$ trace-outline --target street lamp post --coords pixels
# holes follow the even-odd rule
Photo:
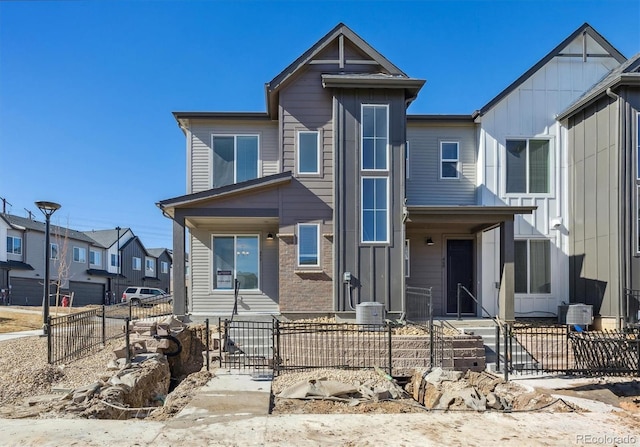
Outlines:
[[[117,250],[116,259],[117,265],[116,288],[116,295],[115,300],[117,304],[118,300],[119,298],[120,300],[119,293],[120,278],[121,270],[120,247],[120,235],[121,227],[117,226],[116,228],[117,232]]]
[[[45,216],[45,248],[44,252],[45,260],[45,275],[43,307],[43,334],[47,336],[49,331],[48,324],[50,305],[50,216],[62,206],[58,203],[45,201],[39,201],[34,203]]]

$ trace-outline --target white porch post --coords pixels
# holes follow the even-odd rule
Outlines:
[[[514,314],[515,302],[515,292],[514,259],[515,255],[514,250],[514,220],[505,220],[500,225],[500,263],[501,273],[499,295],[499,318],[504,321],[511,322],[515,320]]]

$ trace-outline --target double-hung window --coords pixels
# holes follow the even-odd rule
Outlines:
[[[213,290],[234,290],[235,280],[239,280],[239,288],[245,290],[259,290],[259,262],[260,258],[259,245],[259,237],[255,235],[214,235],[212,239],[213,251]]]
[[[8,254],[21,255],[22,253],[22,240],[20,237],[8,236],[6,238],[7,252]]]
[[[388,147],[389,137],[389,125],[388,121],[389,105],[371,105],[363,104],[361,116],[361,222],[361,242],[387,243],[389,239],[389,220],[390,216],[389,203],[389,151]]]
[[[110,257],[110,265],[113,267],[119,267],[120,264],[119,259],[119,255],[115,254],[111,254]]]
[[[213,187],[215,188],[254,179],[258,177],[259,141],[258,135],[212,135],[213,157]]]
[[[551,286],[550,241],[545,239],[541,240],[530,239],[528,240],[520,240],[514,241],[515,257],[514,267],[515,277],[515,293],[528,294],[547,294],[551,292]]]
[[[135,270],[140,271],[141,269],[141,258],[137,257],[133,257],[132,260],[132,269]]]
[[[319,131],[298,131],[298,174],[320,174],[320,168]]]
[[[153,274],[155,270],[155,263],[156,265],[155,259],[151,258],[145,258],[145,272],[149,274]]]
[[[506,193],[541,194],[546,194],[550,192],[550,183],[551,179],[550,170],[551,161],[550,140],[546,139],[513,139],[506,141]]]
[[[169,263],[165,261],[161,261],[161,273],[165,274],[169,273]]]
[[[442,141],[440,144],[440,179],[455,179],[459,178],[459,143],[451,141]]]
[[[86,249],[81,247],[73,247],[73,261],[77,263],[86,263]]]
[[[318,224],[298,224],[298,266],[307,267],[318,267],[320,264],[319,256],[320,246],[320,233]]]

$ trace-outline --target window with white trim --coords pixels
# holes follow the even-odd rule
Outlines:
[[[297,135],[298,151],[298,162],[297,166],[299,174],[320,174],[320,156],[319,131],[299,131]]]
[[[213,235],[212,239],[213,255],[213,277],[212,284],[214,290],[234,290],[235,279],[239,281],[239,288],[243,290],[259,290],[259,262],[260,258],[259,239],[258,235]]]
[[[259,140],[258,135],[212,135],[213,159],[213,187],[215,188],[258,178]]]
[[[388,142],[389,138],[388,133],[388,105],[362,105],[361,142],[361,170],[388,170]]]
[[[100,251],[92,250],[90,249],[89,255],[89,259],[90,265],[99,266],[103,265],[102,264],[101,259],[101,253]]]
[[[8,236],[6,238],[7,254],[22,255],[22,237]]]
[[[86,263],[86,249],[81,247],[73,247],[73,261],[77,263]]]
[[[440,141],[440,179],[455,179],[459,178],[459,143],[454,141]]]
[[[132,260],[132,269],[138,271],[142,270],[141,269],[141,258],[137,257],[133,257]]]
[[[546,239],[531,239],[527,240],[514,240],[515,257],[514,261],[515,293],[522,294],[547,294],[551,293],[551,273],[550,250],[550,241]]]
[[[405,240],[404,249],[405,277],[410,277],[410,241],[411,240],[407,239]]]
[[[119,259],[119,255],[115,254],[111,254],[110,257],[110,265],[113,267],[119,267],[120,264]]]
[[[58,260],[59,254],[59,247],[57,243],[50,243],[50,259],[53,260]]]
[[[388,242],[389,222],[388,177],[362,177],[362,196],[361,201],[362,205],[361,224],[362,229],[361,238],[362,242]]]
[[[320,226],[317,224],[298,224],[298,266],[305,267],[318,267],[320,264]]]
[[[551,154],[550,148],[551,144],[550,139],[512,139],[506,141],[506,178],[505,193],[512,193],[535,194],[545,194],[550,192],[551,174],[550,176]]]
[[[169,263],[165,261],[161,261],[161,273],[164,274],[168,274],[169,272]]]
[[[145,259],[145,271],[148,273],[153,273],[155,270],[155,259],[147,257]]]

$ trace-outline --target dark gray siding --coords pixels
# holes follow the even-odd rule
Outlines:
[[[337,310],[349,310],[348,291],[341,281],[344,272],[351,272],[355,280],[354,303],[373,301],[383,303],[388,311],[401,311],[404,282],[402,270],[404,232],[402,223],[404,150],[406,113],[403,92],[379,90],[354,90],[342,89],[335,92],[334,108],[336,164],[335,169],[335,210],[336,232],[334,241],[336,253],[335,257],[337,306]],[[364,244],[360,242],[360,198],[361,194],[360,179],[360,116],[362,103],[372,103],[389,104],[390,159],[390,231],[388,244]]]
[[[407,140],[409,144],[409,175],[406,181],[406,196],[408,205],[473,205],[477,203],[476,192],[476,169],[477,155],[476,128],[474,123],[463,123],[451,124],[439,122],[435,123],[423,122],[410,122],[407,127]],[[440,179],[440,143],[443,141],[459,142],[459,179]]]
[[[638,245],[640,244],[640,222],[635,210],[640,210],[640,202],[638,196],[637,189],[640,188],[640,180],[637,179],[637,174],[640,169],[637,165],[637,152],[640,147],[640,131],[638,128],[638,113],[640,113],[640,88],[626,87],[619,92],[624,99],[623,119],[622,144],[625,152],[629,158],[629,173],[631,189],[629,192],[633,198],[630,202],[634,204],[629,213],[631,220],[628,230],[628,235],[629,242],[628,246],[631,250],[629,258],[628,287],[636,290],[640,290],[640,253]]]
[[[137,237],[135,237],[123,247],[121,247],[121,253],[122,261],[121,272],[123,276],[118,280],[114,281],[117,299],[121,298],[123,291],[129,286],[142,286],[145,273],[144,269],[145,251],[142,245]],[[133,257],[137,257],[141,259],[141,270],[133,270]],[[155,284],[143,284],[149,287],[156,287]]]
[[[157,274],[159,282],[157,287],[163,289],[161,290],[169,291],[170,285],[171,264],[172,262],[170,257],[165,250],[158,259],[157,264],[158,262]],[[168,262],[169,269],[167,273],[162,273],[162,262]]]
[[[569,166],[570,178],[569,199],[570,301],[594,305],[594,314],[604,316],[615,316],[618,311],[618,302],[620,294],[619,273],[619,248],[622,242],[619,236],[619,168],[620,164],[617,147],[617,106],[609,96],[576,114],[569,122]]]

